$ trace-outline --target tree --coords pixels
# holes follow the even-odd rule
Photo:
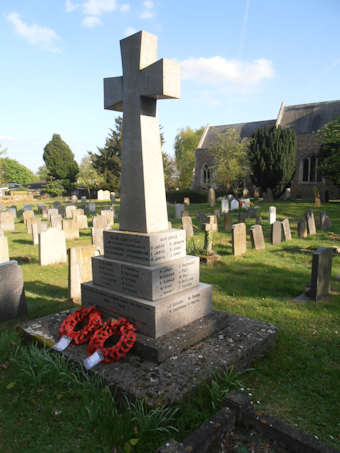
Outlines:
[[[79,167],[79,173],[77,181],[78,184],[86,188],[88,192],[88,196],[90,197],[91,190],[100,188],[104,183],[104,177],[97,172],[93,167],[89,155],[83,158]]]
[[[37,180],[37,179],[33,172],[26,167],[15,160],[6,157],[0,159],[1,176],[2,182],[10,183],[25,184],[29,184]]]
[[[203,128],[198,129],[194,130],[189,127],[181,129],[175,138],[175,150],[176,166],[179,173],[178,183],[179,189],[186,189],[190,188],[192,182],[192,178],[195,159],[195,150],[197,146],[203,131]]]
[[[279,197],[289,183],[292,179],[295,172],[296,164],[296,137],[295,132],[289,128],[276,127],[275,125],[257,129],[254,133],[250,145],[249,158],[253,183],[264,191],[268,188],[271,189],[275,197]]]
[[[248,151],[249,139],[245,138],[241,139],[239,133],[234,129],[229,129],[224,133],[218,135],[218,141],[213,145],[210,148],[214,153],[217,162],[214,179],[218,186],[227,188],[237,192],[244,183],[245,179],[249,172]]]
[[[164,174],[165,186],[166,190],[168,190],[175,189],[176,185],[176,180],[175,175],[176,165],[174,159],[171,158],[166,152],[162,151],[162,155]]]
[[[101,175],[103,176],[104,182],[103,187],[110,190],[119,191],[120,187],[121,162],[122,142],[122,118],[121,116],[115,119],[115,129],[110,129],[109,135],[106,139],[104,147],[102,148],[97,147],[99,154],[89,152],[90,160],[94,169]]]
[[[37,172],[36,173],[36,174],[40,181],[47,181],[48,179],[49,174],[46,165],[43,165],[39,167]]]
[[[50,176],[56,180],[62,180],[62,183],[65,188],[70,188],[72,183],[74,183],[79,170],[78,165],[74,158],[74,155],[69,147],[61,138],[60,134],[53,134],[52,140],[45,146],[43,156],[44,161]]]
[[[318,133],[319,139],[321,144],[320,151],[318,156],[319,160],[319,169],[322,175],[334,184],[338,186],[340,185],[340,116],[335,120],[324,125],[322,129]]]

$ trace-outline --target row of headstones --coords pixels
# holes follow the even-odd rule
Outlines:
[[[221,199],[221,212],[226,213],[230,211],[237,210],[240,208],[243,208],[251,210],[255,209],[259,209],[259,207],[251,208],[250,205],[250,198],[242,199],[239,201],[231,195],[229,199]],[[175,219],[181,219],[181,218],[186,206],[190,205],[190,198],[184,198],[184,203],[175,203]],[[215,206],[215,203],[214,203],[209,206]]]
[[[82,197],[81,200],[81,205],[82,209],[86,209],[91,213],[95,213],[96,211],[96,203],[94,202],[89,202],[87,205],[86,198],[87,197]],[[64,206],[58,201],[57,201],[53,203],[53,209],[57,209],[59,214],[63,216],[65,216],[66,212],[66,208],[69,206]],[[38,207],[38,211],[41,213],[43,218],[47,218],[47,212],[49,208],[46,205],[42,204],[38,204],[37,207]],[[23,210],[24,212],[29,210],[33,210],[33,208],[31,204],[25,204]],[[72,203],[77,203],[76,199],[75,201],[72,201]],[[70,205],[73,206],[75,205]],[[77,207],[76,205],[75,208]]]

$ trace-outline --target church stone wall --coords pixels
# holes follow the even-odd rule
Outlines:
[[[195,152],[195,172],[193,177],[193,181],[192,188],[194,190],[209,188],[212,184],[204,184],[202,180],[202,173],[204,165],[206,165],[212,169],[215,165],[215,158],[214,153],[207,149],[202,148],[198,148]]]

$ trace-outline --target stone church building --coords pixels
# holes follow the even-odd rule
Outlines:
[[[204,189],[214,186],[213,177],[216,163],[214,153],[209,147],[218,140],[218,134],[224,133],[229,129],[234,129],[239,132],[241,138],[250,137],[256,129],[266,126],[273,125],[292,128],[295,132],[297,145],[296,156],[296,171],[291,184],[292,196],[300,198],[313,198],[315,185],[319,186],[320,194],[328,190],[330,198],[340,197],[340,190],[326,182],[320,175],[318,171],[318,154],[320,146],[315,133],[327,123],[337,118],[340,114],[340,100],[334,101],[287,106],[282,102],[277,118],[270,120],[215,126],[206,126],[195,153],[195,162],[192,186],[193,190]]]

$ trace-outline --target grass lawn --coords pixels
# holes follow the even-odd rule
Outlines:
[[[213,303],[216,308],[274,324],[280,328],[277,344],[263,359],[256,361],[251,369],[241,374],[230,372],[216,378],[212,383],[203,385],[194,399],[189,399],[172,411],[162,408],[150,411],[141,403],[118,405],[110,393],[96,380],[69,368],[68,364],[43,350],[22,347],[16,334],[14,321],[3,324],[0,331],[0,448],[1,453],[38,452],[152,452],[169,438],[174,437],[180,440],[217,410],[224,393],[235,388],[248,392],[258,410],[263,410],[333,445],[340,446],[340,295],[335,295],[317,303],[297,303],[292,300],[302,292],[311,275],[312,252],[320,246],[331,247],[340,246],[340,240],[329,239],[329,232],[318,232],[316,236],[297,240],[296,221],[311,207],[317,220],[320,209],[325,209],[332,222],[331,231],[340,236],[340,203],[331,202],[318,209],[305,202],[276,202],[278,221],[289,217],[293,239],[276,247],[269,245],[268,202],[260,204],[267,250],[256,252],[252,250],[249,238],[249,227],[255,219],[247,219],[248,252],[237,259],[232,256],[231,233],[217,233],[214,237],[214,249],[222,258],[213,268],[201,266],[201,281],[213,284]],[[67,265],[38,266],[38,247],[32,245],[32,240],[19,217],[14,233],[7,233],[11,259],[17,259],[23,270],[30,320],[73,306],[67,299]],[[198,211],[212,214],[214,209],[205,204],[195,204],[188,207],[198,231],[194,238],[198,245],[203,243],[203,233],[198,230]],[[340,294],[340,282],[334,276],[340,273],[340,257],[333,257],[332,290]],[[79,241],[68,241],[68,247],[91,243],[91,234],[90,229],[82,231]],[[174,227],[180,227],[179,221],[175,221],[170,207],[170,219]]]

